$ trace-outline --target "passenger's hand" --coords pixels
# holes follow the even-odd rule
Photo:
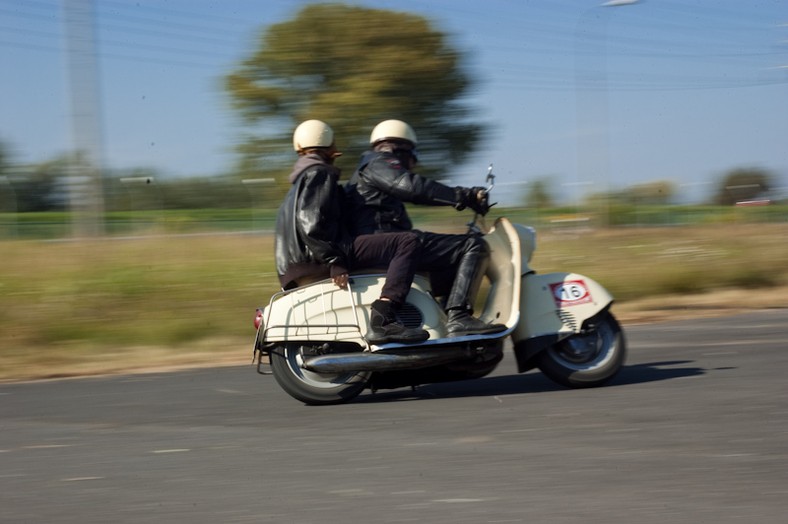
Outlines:
[[[346,288],[348,283],[349,277],[348,273],[343,273],[332,277],[333,283],[342,289]]]

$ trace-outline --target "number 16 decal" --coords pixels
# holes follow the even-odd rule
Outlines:
[[[553,297],[558,307],[572,306],[591,302],[592,298],[588,289],[584,281],[580,280],[567,281],[550,284]]]

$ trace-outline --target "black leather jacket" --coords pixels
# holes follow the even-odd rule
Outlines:
[[[294,287],[297,278],[307,275],[335,276],[347,271],[352,245],[352,239],[343,220],[344,210],[344,192],[338,184],[339,169],[325,162],[318,154],[308,154],[298,159],[289,178],[292,185],[279,209],[276,222],[275,255],[276,267],[283,289]]]
[[[400,231],[412,229],[412,223],[402,202],[431,205],[449,205],[456,206],[460,203],[457,189],[423,177],[408,170],[393,153],[371,151],[364,154],[357,169],[345,187],[352,213],[353,218],[349,226],[354,235],[367,234],[384,231]]]

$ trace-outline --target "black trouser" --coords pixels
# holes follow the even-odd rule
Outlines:
[[[417,266],[418,270],[430,271],[433,291],[436,296],[447,296],[446,309],[457,309],[472,310],[471,301],[477,290],[489,256],[489,248],[480,236],[465,234],[443,234],[428,232],[419,232],[422,242],[422,253]]]
[[[353,244],[353,257],[350,269],[356,269],[382,267],[387,267],[386,277],[381,296],[389,299],[397,306],[404,304],[415,274],[422,252],[422,244],[417,233],[409,231],[407,232],[384,233],[361,235],[355,238]]]

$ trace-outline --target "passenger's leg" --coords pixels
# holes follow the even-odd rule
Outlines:
[[[421,342],[429,338],[428,332],[419,328],[406,328],[397,317],[396,312],[404,303],[412,283],[421,250],[421,243],[416,233],[402,232],[358,236],[354,242],[354,267],[387,267],[387,273],[380,299],[373,302],[370,321],[370,330],[366,337],[371,344],[379,344],[392,342],[407,343]]]

